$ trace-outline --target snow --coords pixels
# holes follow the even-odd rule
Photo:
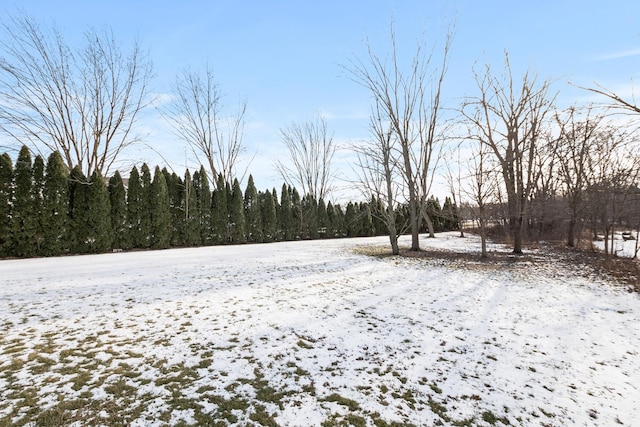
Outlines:
[[[76,398],[106,403],[96,409],[84,408],[87,421],[107,424],[114,405],[130,425],[198,424],[198,412],[244,426],[260,407],[282,426],[320,426],[325,420],[341,420],[356,414],[372,426],[375,420],[420,425],[449,425],[471,419],[473,425],[491,425],[491,416],[514,425],[630,425],[640,418],[640,310],[638,295],[612,280],[559,261],[539,250],[511,263],[486,264],[452,260],[365,256],[356,248],[386,245],[388,240],[382,237],[124,253],[56,258],[0,261],[0,417],[15,422],[29,415],[16,389],[32,389],[41,410]],[[422,247],[463,252],[478,252],[479,240],[473,235],[461,240],[454,232],[421,241]],[[224,411],[219,400],[247,402],[249,407]],[[176,405],[176,396],[195,402],[197,408]],[[83,382],[76,367],[89,373]],[[490,251],[509,251],[492,243]]]

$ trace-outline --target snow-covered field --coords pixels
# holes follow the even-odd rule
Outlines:
[[[385,238],[373,238],[155,251],[42,259],[0,261],[0,425],[176,425],[279,425],[286,426],[377,425],[492,425],[579,426],[634,425],[640,418],[640,298],[628,288],[590,273],[588,267],[564,265],[549,254],[533,253],[523,259],[492,263],[467,263],[455,260],[365,256],[353,248],[386,244]],[[458,239],[455,234],[441,234],[434,240],[423,239],[422,246],[452,250],[478,250],[477,238]],[[493,245],[492,250],[509,250]]]

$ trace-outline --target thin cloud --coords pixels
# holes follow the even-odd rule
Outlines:
[[[626,58],[636,56],[640,56],[640,48],[636,48],[638,49],[633,49],[622,51],[615,52],[607,54],[602,55],[595,58],[597,60],[602,61],[618,59]]]

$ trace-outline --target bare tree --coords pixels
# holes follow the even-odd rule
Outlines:
[[[406,185],[412,239],[411,250],[419,250],[419,231],[423,218],[427,223],[433,236],[433,225],[426,208],[428,196],[432,185],[435,167],[441,151],[440,139],[441,121],[441,90],[447,68],[447,61],[453,35],[448,32],[442,51],[441,64],[433,64],[434,52],[425,50],[424,43],[419,43],[411,62],[406,71],[401,63],[393,27],[391,27],[391,49],[390,58],[384,60],[368,46],[368,57],[366,61],[354,59],[349,70],[354,80],[371,92],[377,110],[383,114],[383,121],[388,122],[399,147],[398,163]]]
[[[513,239],[513,252],[517,254],[522,253],[523,227],[528,201],[537,183],[536,157],[541,144],[546,117],[552,107],[553,98],[549,93],[550,82],[548,80],[538,84],[536,76],[530,77],[528,70],[524,75],[521,83],[514,81],[508,57],[505,53],[504,75],[498,78],[493,75],[488,65],[483,76],[476,74],[479,96],[465,100],[462,110],[464,116],[476,129],[478,137],[488,146],[500,165],[503,184],[506,191],[510,231]]]
[[[359,186],[364,195],[368,199],[372,197],[381,202],[383,207],[382,212],[374,212],[387,228],[393,255],[399,255],[398,237],[403,232],[405,227],[397,224],[398,212],[398,202],[400,195],[403,191],[402,185],[403,181],[395,158],[396,142],[393,131],[388,123],[383,121],[383,115],[377,105],[372,108],[372,113],[370,117],[370,129],[372,136],[371,141],[352,147],[357,155],[357,173],[359,177]]]
[[[332,162],[336,149],[335,141],[328,133],[327,120],[319,114],[313,119],[305,122],[293,122],[287,127],[280,130],[282,140],[289,153],[289,161],[277,160],[275,164],[276,169],[286,183],[293,186],[297,184],[301,187],[304,195],[311,195],[318,201],[325,198],[330,194],[334,176],[332,169]]]
[[[203,74],[185,68],[177,77],[174,88],[174,100],[169,105],[164,114],[172,126],[177,136],[187,144],[200,164],[207,165],[210,174],[209,179],[212,184],[216,182],[218,175],[222,175],[225,182],[232,182],[238,177],[236,168],[239,156],[243,151],[243,136],[247,101],[240,101],[237,112],[233,115],[225,115],[223,102],[224,94],[216,82],[211,68],[207,65]]]
[[[48,31],[44,30],[33,20],[25,16],[11,18],[3,27],[3,35],[0,44],[0,129],[19,143],[27,143],[37,152],[60,151],[69,169],[79,165],[87,177],[97,172],[105,176],[126,147],[140,139],[134,132],[134,125],[141,110],[148,105],[148,85],[152,76],[152,65],[146,54],[136,41],[126,54],[121,51],[111,31],[88,30],[85,35],[85,46],[79,49],[71,48],[55,27]]]

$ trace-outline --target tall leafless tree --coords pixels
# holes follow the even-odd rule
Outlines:
[[[327,120],[319,114],[314,119],[304,122],[293,122],[288,126],[280,130],[282,140],[289,153],[289,159],[276,160],[275,167],[285,182],[292,186],[299,185],[303,191],[303,195],[312,195],[316,201],[327,198],[331,191],[334,178],[334,173],[332,169],[332,163],[336,150],[336,145],[334,139],[328,132]]]
[[[139,140],[139,136],[135,134],[134,125],[140,113],[149,103],[148,86],[152,76],[152,66],[148,56],[136,41],[128,52],[123,53],[110,30],[99,32],[91,29],[85,33],[85,45],[80,48],[71,47],[56,28],[43,29],[32,18],[22,15],[10,19],[4,24],[0,45],[0,129],[21,144],[26,142],[37,152],[60,151],[69,169],[79,165],[87,177],[97,172],[105,176],[127,146]]]
[[[513,253],[522,254],[523,228],[528,201],[536,185],[538,177],[536,161],[540,145],[544,143],[543,139],[546,117],[551,110],[554,96],[550,95],[550,84],[548,80],[538,84],[537,78],[527,71],[520,82],[514,80],[507,53],[505,55],[504,75],[498,77],[494,76],[490,67],[486,66],[483,76],[476,73],[476,79],[479,95],[465,101],[462,110],[464,117],[477,129],[477,134],[490,149],[500,166],[504,188],[506,192],[510,230],[513,241]]]
[[[224,182],[233,182],[237,177],[237,163],[240,155],[243,151],[243,136],[247,101],[240,101],[236,114],[230,115],[226,114],[223,103],[224,95],[219,85],[215,80],[212,69],[207,65],[203,73],[188,69],[184,69],[177,77],[174,88],[174,98],[164,113],[178,137],[188,145],[199,163],[208,167],[209,179],[212,184],[216,182],[218,175],[222,175]]]
[[[374,212],[387,228],[393,255],[399,255],[398,237],[404,230],[404,225],[397,224],[399,199],[403,191],[403,180],[399,170],[395,155],[397,148],[394,133],[388,122],[383,121],[384,116],[377,105],[373,105],[370,120],[370,131],[372,135],[371,140],[352,147],[357,156],[356,172],[359,178],[359,188],[367,199],[374,198],[382,203],[382,212]]]
[[[452,39],[451,32],[447,33],[441,54],[441,63],[435,63],[434,50],[428,51],[423,43],[419,43],[409,66],[405,68],[400,58],[394,30],[392,26],[391,31],[391,51],[388,58],[382,58],[368,46],[368,57],[364,60],[355,58],[348,70],[355,81],[370,91],[378,111],[382,112],[384,121],[388,122],[399,147],[398,163],[406,185],[412,239],[411,250],[420,250],[419,231],[423,218],[427,223],[433,236],[433,225],[427,210],[427,200],[433,181],[434,171],[441,152],[441,91],[447,68],[447,62]]]

